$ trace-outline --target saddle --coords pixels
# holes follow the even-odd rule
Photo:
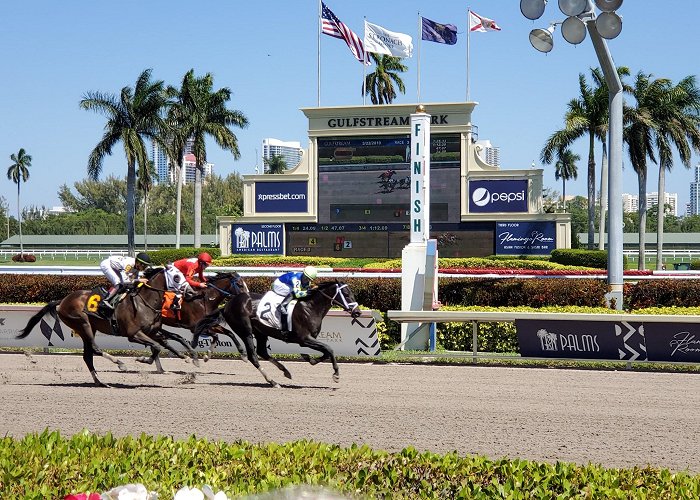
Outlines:
[[[119,330],[117,320],[113,316],[113,310],[110,309],[103,306],[103,301],[109,294],[107,290],[100,286],[92,289],[85,306],[87,314],[109,321],[111,332],[105,332],[114,335],[119,335]],[[126,295],[126,291],[124,291],[115,298],[115,308],[122,299]]]
[[[278,329],[282,329],[281,320],[281,314],[278,307],[284,298],[273,291],[268,291],[262,298],[259,303],[257,309],[257,317],[261,323],[273,328]],[[287,306],[287,322],[291,327],[291,322],[292,314],[298,300],[294,299]]]

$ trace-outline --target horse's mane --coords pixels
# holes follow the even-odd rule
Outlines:
[[[241,276],[236,272],[218,272],[211,278],[209,278],[210,281],[214,280],[227,279],[236,279]]]
[[[143,271],[144,277],[150,280],[151,279],[159,273],[164,272],[165,268],[161,266],[158,266],[154,267],[150,267]]]
[[[314,288],[309,289],[309,294],[312,295],[321,291],[324,291],[332,286],[345,284],[342,282],[335,279],[334,280],[326,281],[319,282]]]

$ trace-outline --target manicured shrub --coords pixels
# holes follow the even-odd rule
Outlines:
[[[153,263],[159,265],[164,265],[180,259],[196,257],[200,252],[208,252],[214,260],[218,259],[221,254],[220,248],[180,248],[178,249],[172,249],[154,250],[148,252]],[[218,265],[218,263],[214,263],[214,265]]]
[[[556,249],[551,252],[550,261],[569,266],[580,266],[599,269],[607,269],[608,255],[607,251],[599,250],[575,249]],[[627,257],[623,255],[623,269],[627,269]]]

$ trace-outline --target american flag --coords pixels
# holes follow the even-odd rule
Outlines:
[[[365,64],[365,52],[362,40],[349,28],[337,18],[333,12],[322,2],[322,33],[333,37],[343,39],[346,43],[356,59]]]

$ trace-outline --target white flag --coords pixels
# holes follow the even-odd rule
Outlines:
[[[365,34],[364,41],[365,51],[375,53],[384,54],[397,57],[411,57],[413,48],[412,41],[412,37],[406,34],[390,31],[378,25],[365,21]]]
[[[470,31],[478,31],[482,32],[491,31],[500,31],[501,29],[493,20],[480,16],[473,11],[469,11],[469,19]]]

